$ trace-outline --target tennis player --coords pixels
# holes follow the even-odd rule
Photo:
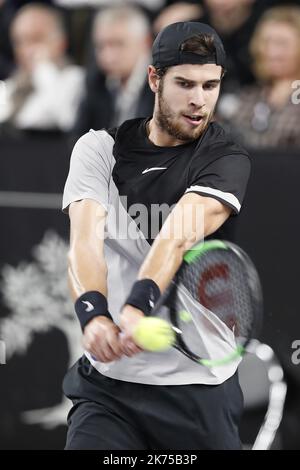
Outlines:
[[[70,217],[69,281],[76,312],[82,328],[85,353],[66,375],[64,382],[64,392],[74,403],[68,417],[68,431],[66,449],[138,450],[165,449],[239,449],[241,445],[238,430],[239,421],[243,407],[243,398],[237,375],[237,363],[211,369],[196,364],[172,348],[166,352],[154,353],[143,351],[134,343],[132,332],[143,315],[148,315],[153,305],[169,283],[181,263],[184,253],[197,241],[207,237],[220,238],[229,218],[239,213],[244,196],[250,171],[249,155],[214,121],[214,113],[226,64],[224,48],[216,32],[207,25],[197,22],[183,22],[170,25],[160,32],[153,44],[153,62],[148,68],[149,85],[155,96],[153,116],[126,121],[117,129],[92,130],[80,138],[74,147],[63,199],[63,209]]]

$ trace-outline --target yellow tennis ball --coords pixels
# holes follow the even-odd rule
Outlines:
[[[133,337],[138,346],[146,350],[154,352],[163,351],[168,349],[174,344],[175,340],[175,333],[172,328],[170,324],[166,321],[162,319],[154,317],[145,317],[140,320],[133,334]]]

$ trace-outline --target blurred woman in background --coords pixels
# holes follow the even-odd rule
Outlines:
[[[300,8],[296,6],[286,6],[273,8],[265,12],[257,26],[250,44],[250,50],[253,61],[253,69],[258,83],[250,87],[245,87],[238,96],[225,94],[221,100],[218,112],[221,118],[235,136],[247,146],[254,148],[277,147],[291,147],[300,146],[300,92],[297,88],[300,84]]]

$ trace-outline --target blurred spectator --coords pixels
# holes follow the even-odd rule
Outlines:
[[[146,13],[151,17],[159,11],[165,6],[166,0],[53,0],[56,5],[66,8],[80,8],[85,7],[100,8],[104,8],[116,6],[136,6],[143,9],[145,13]]]
[[[80,136],[91,128],[98,129],[103,127],[116,126],[120,124],[125,120],[130,118],[147,116],[152,114],[154,98],[148,84],[147,75],[147,67],[151,62],[151,50],[152,38],[148,21],[144,14],[134,7],[112,7],[99,12],[95,18],[93,30],[93,37],[97,67],[95,74],[90,76],[87,85],[86,95],[81,105],[74,131],[75,136]]]
[[[287,6],[285,7],[276,7],[265,12],[258,25],[251,42],[250,49],[253,60],[253,68],[258,81],[257,85],[245,88],[238,96],[224,95],[220,102],[218,113],[231,126],[231,130],[246,146],[255,148],[296,146],[300,146],[300,116],[299,91],[295,89],[300,77],[300,8],[296,6]]]
[[[84,77],[81,68],[69,64],[65,54],[67,43],[63,22],[59,12],[52,7],[43,4],[31,3],[19,9],[12,22],[10,32],[16,64],[16,70],[6,82],[6,99],[0,109],[0,119],[2,129],[11,126],[18,129],[59,130],[65,131],[70,129],[74,122],[74,118],[82,93]]]
[[[199,21],[210,24],[217,30],[222,39],[228,57],[227,64],[227,73],[223,79],[222,90],[231,91],[235,90],[243,85],[253,83],[254,79],[250,66],[248,48],[250,40],[256,24],[263,11],[277,0],[203,0],[195,3],[190,1],[177,2],[163,10],[154,23],[154,30],[157,34],[161,28],[166,26],[172,22],[190,20]]]
[[[12,15],[12,11],[9,4],[7,0],[0,0],[0,32],[1,30],[0,39],[0,80],[4,80],[9,76],[12,71],[13,67],[13,56],[10,43],[9,36],[9,26],[11,19]]]
[[[254,77],[251,68],[251,64],[249,52],[249,44],[258,21],[264,11],[280,0],[203,0],[203,2],[206,12],[202,20],[210,24],[217,30],[221,37],[228,57],[227,68],[227,73],[222,88],[225,91],[235,91],[239,87],[254,83]]]
[[[203,9],[200,1],[191,3],[187,1],[182,2],[175,2],[166,7],[158,16],[154,22],[153,29],[156,34],[164,28],[170,24],[183,21],[196,21],[203,16]]]
[[[105,6],[106,7],[110,5],[113,6],[117,5],[118,6],[129,4],[131,5],[135,4],[139,6],[144,6],[150,9],[154,9],[159,8],[165,4],[165,0],[121,0],[123,1],[117,0],[54,0],[54,3],[61,5],[65,7],[74,7],[86,5],[89,5],[93,7]]]

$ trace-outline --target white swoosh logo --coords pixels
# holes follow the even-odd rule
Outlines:
[[[88,301],[83,301],[81,302],[87,305],[87,308],[84,310],[87,312],[92,312],[90,311],[94,310],[94,306]]]
[[[166,167],[155,167],[151,168],[148,168],[142,171],[142,174],[146,174],[147,172],[159,170],[164,170],[168,168]]]

